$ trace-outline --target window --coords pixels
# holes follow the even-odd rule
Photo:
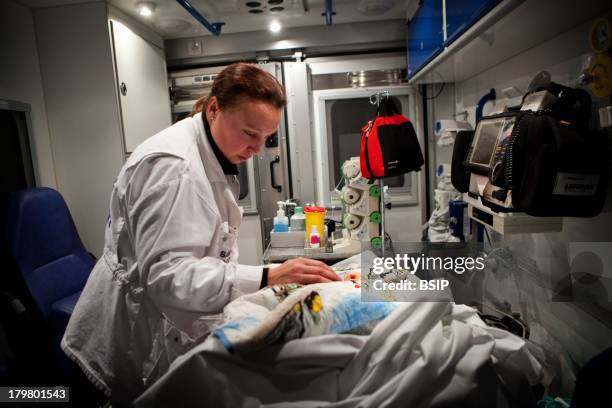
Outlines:
[[[30,106],[19,102],[0,100],[0,135],[2,135],[3,147],[3,159],[0,166],[2,169],[3,178],[0,184],[0,192],[3,196],[11,192],[27,188],[35,187],[36,183],[33,162],[30,147],[30,136],[31,132],[30,115]]]
[[[376,115],[376,106],[370,103],[369,96],[376,93],[376,89],[356,88],[318,91],[313,92],[314,97],[315,127],[317,135],[315,139],[315,151],[321,155],[316,160],[321,164],[317,176],[317,199],[328,204],[337,204],[341,202],[334,190],[340,183],[342,179],[341,168],[343,162],[351,157],[359,156],[361,132],[363,126]],[[386,178],[384,184],[390,187],[391,201],[395,204],[418,204],[417,179],[414,173]],[[410,119],[413,109],[410,102],[412,98],[411,88],[398,86],[385,88],[390,91],[390,96],[401,109],[403,114]]]

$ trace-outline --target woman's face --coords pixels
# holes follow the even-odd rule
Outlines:
[[[211,129],[213,139],[223,154],[231,163],[238,164],[247,160],[252,156],[258,153],[265,142],[266,138],[272,135],[276,132],[279,123],[282,110],[263,102],[245,99],[235,105],[225,109],[220,109],[216,97],[211,97],[206,110],[207,119]]]

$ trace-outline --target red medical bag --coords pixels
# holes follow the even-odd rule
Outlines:
[[[360,162],[362,176],[369,179],[377,179],[399,175],[414,171],[419,171],[424,162],[423,156],[420,147],[413,125],[407,118],[400,114],[394,103],[388,98],[384,98],[381,102],[375,119],[370,121],[362,128]]]

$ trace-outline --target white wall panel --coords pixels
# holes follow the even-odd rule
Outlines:
[[[99,256],[102,252],[104,239],[104,227],[108,216],[109,200],[114,181],[123,163],[123,148],[121,140],[120,126],[106,7],[105,3],[98,2],[71,6],[37,9],[34,13],[50,132],[54,155],[58,187],[67,202],[82,240],[89,251]]]

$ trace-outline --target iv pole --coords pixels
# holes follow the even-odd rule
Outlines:
[[[380,195],[380,202],[381,224],[381,254],[383,259],[385,256],[385,246],[386,242],[385,233],[385,212],[384,187],[384,183],[383,178],[379,179]],[[380,105],[381,99],[382,97],[387,98],[389,97],[389,92],[385,90],[383,91],[379,91],[374,95],[370,95],[370,103],[377,106],[377,109]]]

